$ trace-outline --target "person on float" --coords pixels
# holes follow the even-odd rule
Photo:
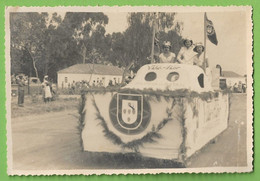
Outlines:
[[[44,78],[44,80],[42,84],[43,90],[43,94],[44,92],[43,96],[44,100],[45,103],[50,101],[52,97],[51,89],[50,85],[51,87],[50,81],[49,83],[48,75],[45,75]]]
[[[188,64],[193,65],[193,63],[192,59],[195,54],[195,52],[193,50],[194,47],[193,42],[191,39],[184,39],[183,42],[184,45],[180,50],[177,57],[177,61],[182,64]]]
[[[197,53],[198,54],[194,55],[192,59],[193,65],[196,65],[200,67],[204,70],[205,73],[208,77],[209,82],[211,83],[212,79],[212,72],[209,66],[209,64],[207,56],[206,55],[204,60],[204,51],[205,49],[202,43],[197,43],[194,48],[193,51]]]
[[[193,65],[197,65],[198,66],[205,70],[207,62],[207,58],[206,57],[204,62],[204,53],[203,53],[205,48],[204,47],[202,43],[197,43],[194,48],[193,51],[197,53],[198,54],[194,55],[192,59]]]
[[[170,51],[171,45],[172,44],[168,41],[164,41],[163,44],[163,51],[159,56],[159,63],[175,63],[175,59],[176,55],[172,52]]]

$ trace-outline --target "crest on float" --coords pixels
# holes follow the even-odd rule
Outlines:
[[[150,107],[146,101],[144,99],[143,95],[139,94],[138,94],[117,93],[114,97],[110,104],[110,116],[113,126],[119,131],[126,134],[135,134],[139,133],[145,129],[149,123],[150,119]]]
[[[118,123],[123,127],[126,129],[131,130],[136,129],[140,124],[142,120],[143,106],[143,96],[141,95],[134,95],[122,94],[118,93],[117,96],[117,111]]]

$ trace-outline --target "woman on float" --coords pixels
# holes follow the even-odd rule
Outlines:
[[[163,44],[163,54],[162,52],[159,56],[159,62],[162,63],[175,63],[175,59],[176,55],[170,51],[171,45],[172,44],[168,41],[164,41]]]
[[[205,55],[205,60],[204,57],[204,53],[203,53],[205,48],[204,47],[202,43],[197,43],[194,48],[193,51],[197,53],[197,54],[193,56],[192,60],[194,65],[196,65],[202,68],[207,76],[208,76],[209,82],[211,82],[212,74],[210,67],[209,66],[208,59]]]
[[[194,48],[193,51],[197,53],[197,54],[193,56],[192,60],[193,64],[198,66],[205,70],[206,67],[208,67],[207,59],[206,57],[204,61],[204,55],[203,53],[205,48],[204,47],[202,43],[197,43]]]
[[[177,61],[182,64],[188,64],[193,65],[193,63],[192,59],[195,54],[194,50],[193,52],[194,44],[193,46],[193,41],[189,39],[184,39],[183,43],[184,45],[180,50],[177,57]]]

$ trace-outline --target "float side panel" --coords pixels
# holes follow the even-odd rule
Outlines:
[[[221,92],[218,97],[219,98],[214,98],[210,101],[204,101],[197,98],[193,99],[190,103],[187,100],[185,104],[186,106],[186,126],[187,130],[186,149],[187,147],[186,157],[189,157],[204,146],[221,133],[227,128],[228,124],[228,116],[229,108],[228,95],[223,95]]]
[[[172,120],[170,121],[160,130],[161,138],[159,139],[154,143],[148,143],[144,144],[144,146],[140,148],[140,152],[145,156],[150,157],[162,159],[179,159],[180,147],[181,144],[183,139],[182,136],[181,112],[182,112],[180,105],[176,105],[172,110],[172,117],[171,115]],[[172,103],[172,99],[171,98],[169,102],[162,100],[159,102],[150,102],[152,114],[153,116],[153,121],[154,125],[158,125],[158,124],[162,119],[163,118],[167,118],[167,115],[166,110],[170,108],[171,108]]]
[[[97,111],[93,103],[94,101],[99,109],[100,113],[104,119],[109,130],[114,133],[125,143],[139,139],[146,135],[147,133],[152,131],[162,120],[168,116],[167,112],[167,108],[171,107],[172,100],[168,101],[161,99],[160,101],[152,100],[148,101],[150,105],[151,111],[151,118],[150,122],[148,126],[142,133],[134,135],[129,135],[122,133],[115,129],[111,122],[109,114],[109,105],[111,100],[113,96],[111,93],[106,93],[101,95],[101,94],[92,95],[88,94],[86,97],[87,99],[85,105],[86,112],[82,134],[83,145],[84,151],[101,152],[121,153],[124,152],[133,152],[134,150],[127,149],[120,146],[122,145],[115,144],[109,139],[105,135],[104,129],[97,118]],[[178,159],[179,153],[180,145],[182,141],[181,130],[181,123],[179,115],[180,107],[177,106],[173,109],[172,120],[167,123],[159,132],[162,138],[155,138],[155,142],[149,143],[145,143],[141,146],[139,146],[139,152],[144,156],[156,158],[167,159]]]
[[[102,101],[103,106],[98,108],[103,109],[108,109],[109,103],[111,99],[111,93],[107,93],[103,95],[94,95],[88,94],[86,95],[85,110],[86,110],[85,114],[84,127],[81,134],[83,143],[83,150],[85,151],[98,152],[120,152],[122,151],[120,147],[114,144],[104,136],[103,128],[100,122],[97,118],[97,111],[95,107],[94,106],[93,101],[95,97],[99,97]]]

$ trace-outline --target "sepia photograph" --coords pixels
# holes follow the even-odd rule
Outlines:
[[[252,31],[251,6],[210,7],[180,7],[176,6],[156,7],[127,7],[104,7],[6,7],[5,17],[6,89],[8,168],[8,175],[66,175],[81,174],[88,175],[95,174],[192,173],[234,173],[251,172],[253,168],[253,124]]]

